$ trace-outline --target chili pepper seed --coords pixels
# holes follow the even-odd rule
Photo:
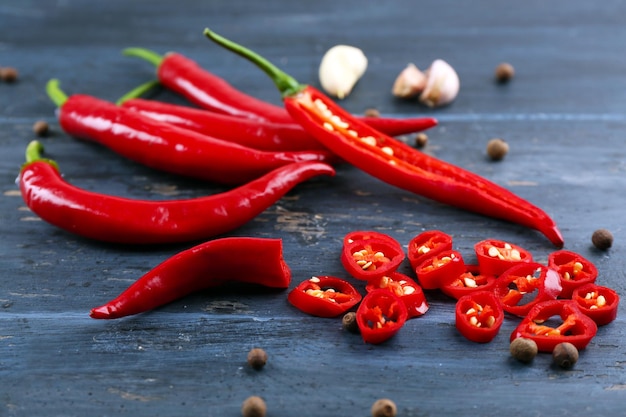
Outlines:
[[[249,351],[247,358],[247,363],[253,368],[258,370],[262,369],[265,365],[267,361],[268,357],[267,353],[261,348],[254,348]]]
[[[261,397],[257,396],[250,396],[242,403],[242,407],[241,409],[243,417],[263,417],[266,415],[267,409],[265,401]]]
[[[378,399],[372,406],[371,411],[372,417],[395,417],[397,414],[397,409],[396,405],[393,401],[389,399],[384,398],[382,399]]]
[[[516,338],[511,342],[510,347],[510,352],[513,357],[523,363],[528,363],[532,361],[538,352],[538,347],[535,341],[531,339],[525,338]]]
[[[489,141],[486,148],[488,157],[492,160],[497,161],[501,160],[508,154],[509,150],[509,145],[502,139],[498,138],[494,138]]]
[[[613,242],[613,235],[609,230],[605,229],[599,229],[594,231],[591,238],[593,245],[597,248],[601,250],[607,250],[612,246]]]
[[[556,345],[552,353],[553,361],[556,365],[562,368],[567,369],[572,368],[576,363],[578,361],[579,355],[578,349],[572,344],[568,342],[563,342]]]

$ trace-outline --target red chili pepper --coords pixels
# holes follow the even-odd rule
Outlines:
[[[428,258],[438,254],[440,252],[452,250],[452,237],[446,233],[436,230],[431,230],[420,233],[409,242],[407,252],[409,263],[414,270],[423,262]]]
[[[403,252],[402,245],[395,239],[389,235],[381,232],[372,231],[368,230],[358,230],[347,233],[344,237],[343,242],[343,246],[353,243],[354,241],[361,240],[375,239],[384,240],[396,247],[397,251]]]
[[[475,265],[469,265],[465,265],[466,270],[460,275],[449,283],[441,287],[442,292],[447,295],[458,300],[463,296],[478,291],[494,291],[496,283],[496,277],[492,275],[486,275],[479,273],[478,267]]]
[[[368,281],[374,279],[378,279],[395,271],[406,257],[401,247],[399,249],[397,242],[391,238],[387,239],[379,238],[370,238],[368,239],[352,240],[352,242],[344,244],[341,257],[341,262],[348,273],[356,279]]]
[[[241,118],[246,118],[256,121],[286,124],[293,124],[294,120],[284,108],[258,99],[235,88],[222,78],[199,66],[198,63],[178,53],[171,52],[163,56],[149,50],[141,48],[128,48],[123,51],[125,55],[141,58],[153,64],[157,69],[157,77],[160,83],[169,89],[184,96],[191,102],[204,109]],[[431,117],[403,119],[395,118],[373,117],[357,117],[362,121],[373,127],[386,133],[391,136],[401,135],[424,130],[437,125],[437,120]]]
[[[291,291],[288,296],[288,300],[293,306],[306,313],[314,316],[323,317],[335,317],[344,313],[361,301],[362,297],[356,289],[348,282],[340,278],[328,276],[316,276],[304,281]]]
[[[528,251],[521,247],[501,240],[488,239],[475,244],[474,248],[477,258],[480,272],[484,274],[498,276],[513,266],[522,263],[533,262],[532,254]]]
[[[504,310],[509,313],[522,317],[526,315],[533,306],[541,302],[556,299],[561,291],[560,279],[556,271],[539,263],[532,262],[519,264],[512,267],[499,277],[497,278],[494,290],[496,296],[502,304]]]
[[[63,179],[55,163],[42,159],[40,154],[43,148],[40,142],[32,141],[26,149],[26,162],[20,171],[19,182],[22,196],[28,207],[44,220],[62,229],[85,237],[102,241],[135,244],[152,244],[201,240],[236,229],[251,220],[277,201],[296,185],[318,175],[334,175],[334,169],[327,164],[315,162],[289,164],[278,168],[254,181],[223,193],[193,199],[157,201],[136,200],[101,194],[84,190],[70,184]]]
[[[579,254],[571,251],[563,250],[559,250],[551,253],[548,257],[548,266],[558,271],[561,278],[561,284],[563,288],[560,298],[571,298],[574,289],[585,284],[594,283],[598,275],[598,271],[594,264]]]
[[[502,187],[468,171],[425,154],[392,137],[385,135],[355,118],[318,90],[310,86],[302,85],[268,61],[246,48],[205,29],[205,35],[213,41],[253,62],[269,75],[283,96],[284,105],[294,119],[327,148],[346,161],[387,183],[441,202],[493,217],[515,222],[542,232],[555,245],[560,247],[565,243],[553,220],[539,208]]]
[[[372,280],[365,286],[368,293],[377,289],[386,289],[392,292],[402,300],[406,307],[409,319],[423,315],[428,311],[429,306],[423,291],[421,287],[414,281],[406,275],[396,271],[384,276],[380,279]]]
[[[154,120],[138,113],[115,105],[109,102],[85,95],[73,95],[69,98],[59,89],[57,80],[51,80],[47,86],[48,94],[59,107],[59,122],[64,131],[70,135],[99,143],[123,156],[152,168],[190,177],[227,184],[242,184],[257,178],[276,168],[290,163],[310,161],[330,161],[333,157],[331,153],[326,151],[272,152],[262,151],[194,132]]]
[[[471,341],[479,343],[486,343],[492,341],[498,333],[504,320],[504,313],[498,300],[492,292],[488,291],[477,291],[470,294],[464,295],[457,301],[455,311],[455,324],[458,331],[466,338]]]
[[[290,285],[291,272],[283,257],[282,240],[276,239],[241,237],[231,237],[208,241],[181,252],[166,260],[145,274],[113,300],[91,310],[90,317],[97,319],[114,319],[149,311],[172,302],[192,293],[221,285],[230,282],[240,282],[274,288],[285,289]]]
[[[619,301],[619,295],[613,289],[591,283],[577,287],[573,291],[572,298],[584,314],[591,318],[599,326],[603,326],[613,321],[617,317]]]
[[[439,254],[427,259],[415,269],[418,280],[423,289],[429,290],[434,289],[439,289],[453,281],[465,271],[465,264],[461,254],[457,251],[453,250],[449,250],[438,253]]]
[[[579,350],[583,350],[597,333],[597,326],[593,320],[581,312],[574,302],[570,300],[552,300],[542,302],[535,305],[512,333],[510,339],[512,341],[517,338],[522,337],[534,340],[537,344],[538,350],[542,352],[552,352],[557,344],[564,342],[572,343]],[[560,319],[558,323],[551,326],[550,322],[555,316]]]
[[[389,339],[393,336],[402,328],[408,317],[406,306],[398,296],[386,289],[375,289],[365,295],[357,311],[356,316],[357,322],[362,338],[366,343],[375,344],[379,344]]]

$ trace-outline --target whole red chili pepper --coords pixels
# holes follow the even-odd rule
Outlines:
[[[573,290],[572,299],[576,303],[583,313],[592,319],[599,326],[605,325],[616,319],[618,311],[619,299],[619,295],[613,289],[591,283],[577,287]]]
[[[477,257],[480,272],[484,274],[498,276],[510,268],[518,264],[532,262],[533,258],[530,252],[519,246],[504,241],[492,239],[488,239],[479,242],[474,245],[474,250]]]
[[[328,276],[316,276],[302,282],[288,294],[288,300],[293,306],[306,313],[314,316],[323,317],[335,317],[344,313],[361,301],[362,297],[356,289],[348,282],[340,278]]]
[[[455,311],[455,324],[458,331],[466,338],[471,341],[479,343],[487,343],[494,339],[498,333],[504,320],[504,313],[498,300],[492,292],[488,291],[477,291],[470,294],[464,295],[457,301]]]
[[[552,352],[557,344],[564,342],[572,343],[579,350],[583,350],[597,333],[597,326],[595,322],[581,311],[572,300],[551,300],[536,304],[528,313],[512,333],[510,339],[512,341],[517,338],[522,337],[531,339],[535,341],[540,352]],[[560,319],[558,325],[550,326],[549,320],[556,316]]]
[[[399,331],[407,320],[408,316],[406,307],[402,300],[392,292],[386,289],[376,289],[367,293],[361,302],[357,310],[356,317],[357,322],[362,338],[366,343],[375,344],[379,344],[389,339]]]
[[[93,308],[90,313],[91,317],[97,319],[114,319],[149,311],[172,302],[192,293],[221,285],[230,282],[239,282],[259,285],[272,288],[285,289],[290,285],[291,272],[283,257],[282,241],[278,239],[243,237],[229,237],[206,242],[181,252],[166,260],[146,273],[114,299],[99,307]]]
[[[201,240],[234,230],[251,220],[277,201],[296,185],[318,175],[334,175],[333,167],[317,162],[295,163],[283,166],[251,182],[223,193],[193,199],[156,201],[136,200],[101,194],[84,190],[70,184],[63,179],[55,163],[41,158],[42,144],[33,140],[26,149],[26,163],[22,166],[19,177],[19,183],[23,199],[30,209],[48,223],[81,236],[102,241],[133,244],[152,244]]]
[[[74,95],[67,97],[59,88],[57,80],[51,80],[47,86],[48,95],[59,107],[59,122],[64,131],[70,135],[99,143],[121,155],[152,168],[190,177],[227,184],[241,184],[257,178],[278,167],[295,162],[316,161],[328,161],[333,158],[332,153],[325,151],[274,152],[261,151],[173,126],[167,123],[156,121],[137,112],[122,108],[112,103],[85,95]]]
[[[562,291],[560,295],[561,298],[571,298],[574,290],[578,287],[586,284],[593,283],[597,280],[598,272],[596,266],[581,255],[575,252],[564,250],[559,250],[549,254],[548,259],[548,266],[556,270],[559,274],[561,278]]]
[[[163,56],[143,48],[127,48],[122,52],[126,55],[141,58],[153,64],[157,69],[157,77],[160,83],[166,87],[184,96],[191,102],[204,109],[237,117],[267,122],[291,124],[295,123],[292,117],[284,108],[258,99],[235,88],[222,78],[202,68],[194,61],[178,53],[171,52]],[[401,135],[424,130],[437,125],[437,120],[431,117],[406,119],[375,117],[358,117],[369,125],[392,136]]]
[[[246,48],[205,29],[205,35],[213,41],[251,61],[264,71],[275,83],[282,96],[286,109],[308,132],[339,157],[383,181],[398,187],[438,201],[489,216],[515,222],[542,232],[555,245],[560,247],[565,243],[553,220],[539,208],[502,187],[470,172],[427,155],[399,141],[376,130],[355,118],[322,93],[313,87],[301,84],[265,59]]]
[[[392,292],[401,299],[407,309],[408,319],[424,315],[428,311],[429,306],[423,291],[421,287],[416,282],[406,275],[396,271],[377,279],[370,280],[366,286],[366,291],[370,292],[376,289],[386,289]]]

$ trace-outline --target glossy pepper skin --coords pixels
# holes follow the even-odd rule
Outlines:
[[[465,271],[459,276],[448,283],[440,287],[441,291],[445,294],[457,300],[463,296],[478,291],[494,291],[497,281],[496,277],[492,275],[485,275],[480,273],[478,267],[475,265],[469,265],[465,264]]]
[[[408,319],[414,318],[424,315],[429,309],[429,305],[422,289],[415,281],[406,275],[396,271],[377,279],[370,280],[366,286],[366,291],[370,292],[377,289],[386,289],[392,292],[401,299],[407,309]]]
[[[457,302],[455,308],[455,325],[458,331],[466,338],[471,341],[478,343],[487,343],[493,340],[497,335],[500,329],[504,319],[504,312],[498,300],[491,291],[478,291],[473,293],[462,296]]]
[[[329,165],[317,162],[295,163],[280,167],[251,182],[220,194],[184,200],[138,200],[106,195],[81,189],[65,181],[55,163],[41,158],[42,144],[34,140],[26,149],[26,162],[20,171],[19,182],[22,196],[27,206],[45,221],[69,232],[88,238],[107,242],[131,244],[156,244],[202,240],[234,230],[251,220],[277,201],[295,186],[317,175],[334,175],[334,169]]]
[[[406,306],[399,297],[392,292],[386,289],[375,289],[365,295],[357,310],[356,317],[361,336],[364,342],[372,344],[379,344],[384,342],[391,338],[402,328],[408,317]]]
[[[583,313],[589,317],[599,326],[605,325],[615,320],[617,316],[620,297],[617,292],[610,288],[592,283],[588,283],[574,289],[572,295],[572,299],[578,306]]]
[[[172,52],[162,56],[143,48],[128,48],[123,51],[125,55],[138,57],[150,62],[157,68],[157,77],[160,83],[170,90],[180,94],[201,108],[215,112],[260,122],[267,122],[291,125],[295,123],[290,114],[282,107],[260,100],[237,89],[222,78],[199,66],[198,63],[178,53]],[[363,121],[388,134],[394,136],[420,131],[436,126],[438,121],[432,117],[404,119],[375,117],[358,117]]]
[[[447,250],[428,258],[419,265],[415,270],[419,282],[422,287],[427,290],[439,289],[449,284],[465,271],[465,263],[460,252],[453,250]]]
[[[493,239],[488,239],[479,242],[474,245],[474,249],[478,262],[480,272],[484,274],[498,276],[510,268],[521,263],[533,262],[533,258],[531,253],[525,249],[517,245],[505,241]]]
[[[562,247],[564,242],[562,236],[555,223],[544,211],[502,187],[480,176],[425,154],[375,129],[356,119],[317,89],[301,84],[268,61],[251,51],[205,28],[205,34],[209,39],[249,60],[261,68],[275,83],[282,95],[285,108],[303,128],[339,157],[384,182],[437,201],[488,216],[517,223],[541,231],[555,246]]]
[[[407,257],[411,266],[414,270],[423,262],[427,259],[440,253],[440,252],[452,250],[453,239],[450,235],[438,230],[428,230],[417,235],[409,241],[407,252]]]
[[[571,298],[574,290],[578,287],[587,284],[593,283],[597,280],[598,272],[596,266],[591,262],[578,253],[566,250],[559,250],[549,254],[548,259],[548,266],[557,271],[561,278],[561,284],[563,289],[560,295],[561,298]]]
[[[90,316],[95,319],[114,319],[146,312],[170,303],[192,293],[232,282],[238,282],[280,289],[288,288],[291,278],[291,272],[283,257],[282,243],[281,239],[273,239],[246,237],[229,237],[206,242],[181,252],[166,260],[146,273],[114,299],[101,306],[91,309]]]
[[[302,282],[288,294],[288,300],[293,306],[306,313],[314,316],[327,318],[336,317],[344,313],[361,301],[362,297],[358,291],[348,282],[337,277],[327,276],[316,276]]]
[[[405,257],[404,251],[398,247],[393,239],[373,238],[354,240],[344,245],[342,249],[341,260],[342,264],[348,273],[353,277],[360,280],[369,281],[374,279],[378,279],[396,270],[400,265]]]
[[[542,352],[552,352],[557,344],[564,342],[570,342],[579,350],[583,350],[597,333],[597,325],[592,319],[583,314],[572,300],[552,300],[539,303],[532,308],[512,333],[510,339],[512,341],[517,338],[522,337],[534,340],[537,344],[538,350]],[[547,324],[538,324],[556,316],[560,318],[560,325],[552,327]]]
[[[280,166],[296,162],[319,161],[330,161],[333,155],[326,151],[272,152],[258,150],[184,129],[161,122],[103,100],[86,95],[73,95],[67,98],[58,88],[58,80],[51,80],[48,84],[49,95],[54,98],[59,106],[59,122],[63,130],[69,135],[98,143],[129,159],[155,169],[199,179],[230,185],[242,184],[257,178]]]

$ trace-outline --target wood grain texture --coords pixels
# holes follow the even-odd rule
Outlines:
[[[44,223],[24,208],[15,180],[36,119],[50,122],[53,134],[43,140],[48,156],[57,160],[67,180],[89,190],[137,198],[183,198],[219,192],[225,187],[168,175],[130,162],[98,146],[73,139],[61,131],[43,87],[49,78],[59,78],[67,93],[85,93],[112,100],[155,75],[148,64],[121,55],[122,48],[139,45],[163,53],[175,49],[257,97],[279,104],[279,97],[270,81],[250,64],[210,43],[201,34],[206,26],[258,51],[300,80],[318,86],[317,67],[325,49],[343,42],[362,48],[369,59],[369,69],[343,105],[355,114],[376,106],[383,114],[403,117],[424,114],[437,116],[441,124],[429,132],[429,153],[487,177],[539,205],[556,219],[566,240],[566,249],[577,251],[597,265],[602,283],[626,294],[624,235],[626,98],[626,56],[620,52],[626,42],[624,2],[529,1],[518,7],[506,2],[392,1],[211,1],[94,2],[75,0],[56,2],[25,0],[0,4],[0,65],[17,67],[21,77],[16,84],[0,83],[0,236],[0,378],[0,416],[238,416],[241,403],[248,395],[264,396],[271,416],[369,415],[372,402],[383,396],[395,400],[400,416],[468,415],[623,416],[626,357],[623,304],[616,322],[602,328],[571,371],[553,368],[549,355],[539,355],[531,365],[521,365],[508,356],[508,337],[517,322],[509,317],[495,341],[481,346],[464,340],[454,329],[453,301],[434,291],[427,294],[432,309],[422,318],[410,320],[397,336],[381,346],[371,346],[342,331],[340,320],[306,317],[287,304],[286,293],[231,286],[193,295],[152,312],[116,321],[90,320],[88,310],[112,298],[149,269],[190,244],[140,248],[101,244],[73,236]],[[451,208],[391,187],[349,166],[340,166],[336,178],[319,178],[301,185],[253,221],[228,235],[282,237],[294,285],[315,274],[346,276],[338,257],[343,235],[355,229],[373,229],[390,234],[406,245],[415,234],[431,228],[452,234],[455,248],[471,261],[473,243],[486,238],[509,240],[530,250],[542,262],[554,248],[537,232]],[[462,93],[450,107],[434,110],[392,98],[389,91],[396,75],[410,61],[424,68],[435,58],[446,59],[459,72]],[[503,137],[512,147],[505,160],[494,164],[485,157],[485,145],[491,137]],[[614,232],[615,247],[602,253],[591,247],[591,233],[602,226]],[[514,81],[501,87],[493,82],[493,70],[500,61],[512,62],[517,71]],[[258,373],[245,364],[248,350],[259,345],[269,353],[268,365]],[[152,98],[184,104],[181,98],[162,90]]]

